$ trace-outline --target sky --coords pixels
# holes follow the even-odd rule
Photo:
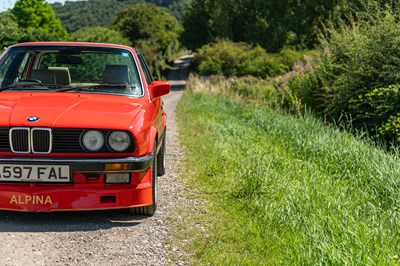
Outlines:
[[[7,9],[12,8],[17,0],[0,0],[0,12],[6,11]],[[66,1],[78,1],[76,0],[46,0],[46,2],[50,3],[61,2],[59,3],[64,3]]]

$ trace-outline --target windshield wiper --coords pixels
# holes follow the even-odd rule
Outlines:
[[[20,88],[25,88],[32,87],[30,88],[39,87],[42,89],[44,88],[42,87],[47,87],[47,89],[54,88],[62,88],[63,86],[64,85],[52,84],[45,84],[34,82],[22,82],[20,83],[14,84],[6,87],[4,88],[0,88],[0,92],[13,89]]]
[[[56,91],[59,92],[63,92],[77,90],[88,90],[102,88],[114,88],[118,87],[129,88],[133,89],[138,87],[137,86],[133,84],[95,84],[97,85],[79,86],[72,87],[66,88],[62,88]]]
[[[77,90],[75,91],[79,91],[83,88],[73,87],[65,87],[67,88],[62,88],[56,91],[57,92],[63,92]]]

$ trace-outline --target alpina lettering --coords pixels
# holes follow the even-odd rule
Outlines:
[[[35,196],[27,195],[24,196],[20,195],[13,195],[10,201],[10,204],[18,204],[22,205],[31,204],[52,204],[52,200],[50,196],[49,195],[45,196],[33,195]]]

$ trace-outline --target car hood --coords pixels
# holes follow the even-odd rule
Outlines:
[[[13,127],[18,126],[81,128],[97,128],[120,129],[127,129],[131,126],[132,121],[139,112],[142,106],[138,98],[137,104],[134,99],[129,97],[111,95],[91,94],[65,93],[3,93],[0,94],[0,126],[9,126]],[[29,117],[37,117],[39,121],[33,122],[27,121]]]

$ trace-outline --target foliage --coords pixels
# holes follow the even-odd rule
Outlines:
[[[192,2],[192,0],[176,0],[171,3],[170,3],[167,8],[180,22],[183,20],[183,17],[187,9],[190,5]],[[165,3],[170,2],[172,1],[163,1],[160,3]]]
[[[161,76],[161,71],[163,71],[166,65],[165,59],[179,51],[179,36],[182,29],[176,18],[163,9],[153,4],[148,4],[144,3],[131,6],[131,7],[120,12],[113,21],[113,27],[120,32],[133,43],[133,45],[139,48],[143,48],[142,51],[154,74],[159,77]]]
[[[167,50],[169,45],[178,39],[181,28],[177,20],[166,11],[152,4],[137,4],[119,13],[113,21],[113,26],[117,29],[124,35],[130,39],[134,44],[140,40],[154,40],[154,44],[157,44],[164,54]]]
[[[159,50],[158,46],[154,42],[154,40],[138,40],[136,43],[135,47],[141,52],[144,57],[148,65],[153,76],[154,76],[158,79],[160,79],[162,75],[162,72],[168,68],[167,59]]]
[[[400,5],[393,2],[391,6],[372,1],[365,5],[365,11],[356,13],[356,17],[350,17],[335,24],[328,24],[321,38],[321,42],[324,52],[317,53],[296,64],[290,72],[274,80],[279,93],[282,94],[284,107],[295,113],[303,113],[306,108],[310,108],[318,115],[331,122],[344,122],[349,129],[367,131],[371,137],[383,137],[387,140],[396,142],[400,140],[398,125],[400,91],[399,93],[400,75],[398,71],[400,67],[400,48],[398,44],[400,40],[400,30],[399,15]]]
[[[18,24],[14,15],[10,12],[2,12],[4,13],[0,13],[0,49],[16,43],[21,39],[23,34],[21,29],[18,26]]]
[[[281,106],[285,109],[294,114],[303,114],[307,108],[317,112],[318,113],[324,112],[329,104],[332,97],[332,84],[336,77],[335,73],[338,72],[337,68],[332,62],[332,58],[328,51],[320,52],[317,51],[309,55],[305,55],[303,59],[298,61],[293,65],[292,70],[285,74],[274,79],[274,84],[281,99]]]
[[[197,192],[196,198],[200,197],[206,201],[195,214],[188,214],[177,237],[181,247],[194,254],[195,265],[398,265],[398,249],[400,241],[399,218],[399,181],[400,174],[398,157],[389,154],[367,142],[333,128],[328,128],[307,114],[297,118],[263,107],[258,108],[223,96],[208,95],[207,90],[200,93],[187,90],[178,106],[178,119],[182,141],[187,151],[185,166],[189,168],[183,176],[188,179],[186,183]]]
[[[400,66],[400,27],[398,11],[399,6],[381,8],[377,5],[369,4],[367,12],[357,14],[357,22],[353,21],[349,26],[341,22],[340,27],[328,28],[329,37],[322,40],[323,45],[329,49],[333,56],[333,63],[337,65],[339,72],[332,87],[333,97],[326,111],[327,116],[336,120],[343,116],[348,117],[352,125],[356,128],[366,128],[373,136],[378,130],[390,117],[397,116],[399,99],[398,83],[400,85],[400,74],[398,70]],[[398,136],[392,136],[389,138],[398,138]]]
[[[62,22],[64,26],[69,32],[73,32],[83,28],[100,26],[102,27],[109,26],[116,14],[126,9],[135,4],[144,2],[157,4],[159,6],[166,8],[172,12],[177,18],[181,18],[187,7],[191,2],[191,0],[167,0],[163,1],[157,0],[89,0],[85,1],[66,1],[64,5],[60,3],[51,4],[57,16]]]
[[[110,43],[128,45],[130,47],[131,43],[127,38],[123,37],[121,33],[115,30],[103,27],[89,27],[77,31],[71,34],[72,41],[89,42]]]
[[[367,128],[376,130],[373,135],[378,135],[379,137],[383,137],[390,142],[400,144],[400,126],[399,122],[400,110],[400,85],[396,84],[397,85],[390,85],[387,87],[374,89],[368,93],[358,96],[358,99],[352,99],[349,104],[353,121],[363,121]]]
[[[188,8],[183,21],[185,31],[183,35],[184,44],[191,49],[196,49],[206,44],[214,41],[220,38],[228,39],[236,42],[246,42],[255,45],[259,45],[264,48],[269,52],[276,52],[288,45],[312,48],[317,42],[317,38],[318,30],[322,24],[328,21],[337,21],[340,17],[345,16],[353,9],[359,6],[359,0],[340,0],[326,1],[310,0],[306,1],[292,0],[240,0],[236,1],[226,0],[215,1],[203,0],[193,0],[192,5]]]
[[[400,143],[400,114],[399,112],[394,116],[390,116],[390,117],[385,124],[384,122],[378,130],[379,135],[385,138],[387,141],[398,144]]]
[[[61,38],[59,34],[55,33],[49,32],[41,28],[34,28],[32,27],[22,28],[18,26],[17,19],[12,13],[7,11],[2,13],[0,17],[0,49],[20,42],[35,41],[66,40]]]
[[[291,65],[301,56],[301,52],[296,52],[285,48],[281,53],[273,55],[267,53],[264,49],[259,46],[253,47],[251,45],[244,43],[233,43],[232,41],[220,40],[217,42],[203,46],[196,55],[194,60],[198,73],[202,75],[209,75],[218,74],[228,76],[243,76],[250,75],[263,78],[280,75],[288,71]]]
[[[17,22],[20,28],[27,30],[27,37],[33,31],[40,31],[42,35],[48,34],[52,39],[64,40],[69,38],[69,35],[63,27],[60,20],[56,18],[53,10],[50,5],[43,0],[18,0],[13,7],[10,12],[15,16]]]
[[[16,42],[22,42],[49,41],[64,41],[69,40],[69,36],[65,38],[60,36],[58,33],[54,33],[48,32],[47,31],[40,28],[28,28],[26,29],[22,29],[22,33],[21,38]]]

